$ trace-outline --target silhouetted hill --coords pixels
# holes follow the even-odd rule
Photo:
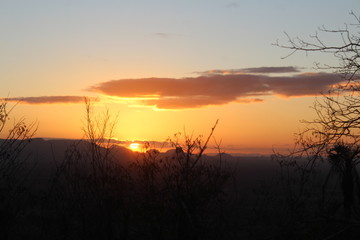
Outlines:
[[[65,158],[66,152],[70,147],[76,145],[79,149],[86,148],[89,143],[85,140],[63,139],[51,139],[35,138],[29,143],[21,154],[21,158],[29,158],[33,162],[37,164],[37,167],[43,170],[54,167],[54,165],[58,164]],[[233,156],[230,154],[222,153],[221,158],[224,162],[225,166],[229,164],[233,165],[232,170],[235,167],[241,171],[243,175],[249,176],[262,175],[262,173],[270,168],[275,167],[277,164],[272,161],[269,156]],[[121,146],[113,145],[111,150],[113,158],[115,159],[123,164],[127,164],[132,162],[138,157],[139,153],[133,151]],[[171,149],[167,151],[159,153],[158,158],[171,157],[176,155],[176,149]],[[220,155],[205,155],[202,157],[207,161],[215,161],[220,159]],[[150,151],[158,151],[156,150],[147,150]]]
[[[64,139],[49,139],[35,138],[29,143],[21,154],[20,157],[24,159],[27,158],[27,166],[33,169],[33,174],[36,184],[50,178],[54,175],[57,167],[65,159],[67,150],[72,146],[75,146],[79,149],[86,149],[90,143],[84,140]],[[238,178],[238,181],[243,188],[250,189],[256,186],[260,180],[272,178],[271,177],[277,167],[276,163],[271,161],[270,157],[265,156],[261,157],[241,156],[233,156],[230,154],[223,153],[221,156],[217,155],[212,156],[208,155],[203,155],[203,160],[211,162],[222,160],[224,168],[228,170],[232,174]],[[112,158],[125,166],[135,161],[141,153],[134,152],[124,147],[116,145],[113,145],[111,150]],[[148,152],[152,151],[157,154],[158,154],[157,159],[166,158],[174,158],[179,150],[172,149],[165,152],[157,153],[157,150],[149,150]]]
[[[31,178],[29,179],[34,185],[41,186],[52,177],[53,177],[58,167],[64,160],[69,149],[74,146],[81,151],[86,151],[90,143],[84,140],[66,139],[53,139],[33,138],[26,146],[19,156],[20,160],[26,162],[25,166],[29,169]],[[132,151],[124,147],[118,146],[113,146],[111,151],[115,160],[120,162],[125,165],[130,162],[134,161],[136,154]]]
[[[85,149],[89,143],[85,140],[59,139],[51,139],[47,140],[40,138],[35,138],[27,145],[23,152],[21,156],[26,157],[30,156],[30,158],[36,161],[41,165],[46,165],[59,162],[63,160],[65,156],[67,150],[72,146],[76,146],[80,149]],[[118,146],[113,146],[112,149],[113,154],[116,159],[126,162],[133,160],[135,156],[134,152],[124,147]]]

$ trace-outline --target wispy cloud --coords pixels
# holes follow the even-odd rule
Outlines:
[[[299,68],[292,66],[286,66],[284,67],[265,67],[251,68],[247,68],[241,69],[244,71],[248,73],[289,73],[300,72]]]
[[[295,73],[300,72],[299,68],[292,66],[287,66],[283,67],[263,67],[251,68],[231,69],[223,70],[217,69],[200,72],[194,72],[198,74],[207,76],[208,75],[222,75],[252,73],[260,74],[281,73]]]
[[[6,100],[10,102],[18,102],[28,104],[57,104],[61,103],[65,104],[72,103],[83,103],[84,101],[84,97],[82,96],[40,96],[38,97],[21,97],[7,98]]]
[[[238,8],[239,7],[238,3],[234,2],[230,2],[232,3],[229,3],[225,6],[228,8]]]
[[[259,102],[263,101],[260,96],[275,95],[279,95],[285,97],[310,96],[328,91],[332,84],[336,84],[341,82],[341,78],[334,74],[324,73],[299,73],[298,69],[294,67],[265,67],[261,68],[253,68],[229,70],[214,70],[201,72],[201,76],[190,78],[154,78],[124,79],[108,81],[89,87],[90,91],[101,93],[110,96],[130,98],[146,98],[141,100],[142,104],[149,106],[155,106],[160,109],[173,109],[198,108],[210,105],[221,105],[233,102],[246,103]],[[272,73],[294,73],[290,76],[277,76],[269,75]],[[150,96],[152,99],[145,99]]]
[[[154,34],[156,36],[160,38],[168,39],[171,35],[172,37],[172,34],[162,32],[158,32]]]

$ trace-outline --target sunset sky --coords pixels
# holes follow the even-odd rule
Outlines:
[[[310,108],[316,94],[327,91],[330,85],[338,83],[341,79],[329,72],[320,72],[313,68],[315,61],[327,64],[337,65],[337,59],[330,55],[298,53],[282,60],[290,51],[271,45],[277,41],[287,44],[285,32],[294,37],[298,36],[308,39],[323,25],[332,29],[343,28],[345,23],[353,23],[353,17],[348,13],[352,10],[359,15],[359,0],[306,0],[300,1],[278,0],[269,1],[265,0],[161,0],[57,0],[0,0],[0,45],[1,87],[0,97],[8,97],[11,104],[21,100],[14,110],[14,116],[17,120],[24,116],[28,122],[37,121],[39,125],[36,137],[59,138],[81,138],[84,115],[84,96],[97,98],[96,109],[100,112],[106,108],[120,117],[115,138],[124,141],[163,141],[177,132],[185,130],[189,133],[207,135],[218,118],[220,120],[214,135],[226,152],[257,153],[269,153],[272,148],[279,149],[291,147],[295,133],[303,128],[300,120],[314,118],[314,111]],[[335,44],[337,40],[326,34],[319,37]]]

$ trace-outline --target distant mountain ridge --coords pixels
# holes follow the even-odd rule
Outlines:
[[[34,168],[34,174],[40,181],[53,177],[57,167],[65,159],[67,150],[74,145],[81,148],[90,143],[85,140],[71,139],[52,139],[34,138],[27,145],[19,157],[28,159],[27,165]],[[215,155],[203,155],[203,159],[206,161],[217,161],[221,159],[223,162],[223,166],[233,172],[237,172],[237,175],[245,185],[250,185],[255,184],[255,180],[260,177],[258,176],[266,178],[272,170],[278,167],[276,162],[272,161],[270,157],[264,156],[235,156],[226,153],[222,153],[220,158],[219,154]],[[123,146],[113,145],[111,151],[113,160],[120,162],[125,167],[137,160],[142,153],[135,152]],[[159,152],[155,149],[148,150],[158,152],[157,159],[167,158],[171,158],[175,156],[175,149],[171,149],[165,152]]]

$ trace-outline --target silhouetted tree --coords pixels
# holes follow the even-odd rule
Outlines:
[[[317,116],[314,120],[304,121],[307,127],[297,135],[295,148],[287,155],[278,154],[274,156],[279,162],[282,167],[290,168],[283,183],[288,186],[287,191],[293,196],[287,204],[300,203],[304,206],[310,201],[301,201],[307,195],[305,190],[313,185],[313,181],[309,181],[317,175],[320,170],[317,166],[327,159],[331,166],[331,170],[325,179],[322,188],[322,194],[319,189],[313,190],[319,193],[318,199],[322,198],[320,209],[325,209],[325,192],[330,186],[329,181],[335,177],[333,173],[338,172],[341,179],[341,185],[343,200],[343,205],[347,216],[354,216],[352,209],[359,208],[359,203],[354,203],[354,185],[357,181],[356,165],[358,154],[358,143],[360,139],[360,58],[360,18],[352,12],[351,13],[355,20],[355,24],[347,24],[341,29],[329,29],[323,26],[319,28],[319,32],[312,36],[307,40],[298,37],[294,39],[287,34],[288,44],[282,44],[278,42],[274,45],[291,50],[290,54],[284,57],[286,58],[298,52],[303,52],[307,53],[316,52],[333,55],[340,62],[337,66],[315,63],[315,67],[320,70],[327,70],[339,75],[343,79],[342,83],[332,86],[328,93],[322,93],[322,97],[316,99],[313,107]],[[327,34],[338,37],[338,41],[329,43],[326,38]],[[330,234],[332,238],[341,233],[344,229]],[[303,218],[306,212],[302,212],[299,218]],[[294,178],[299,179],[294,186]],[[293,213],[295,210],[290,208]]]
[[[331,149],[328,155],[328,159],[331,165],[331,170],[337,174],[338,174],[341,180],[341,187],[343,195],[343,204],[345,216],[350,219],[354,215],[354,211],[358,212],[359,209],[354,209],[355,193],[355,189],[359,194],[360,192],[359,178],[356,167],[359,161],[360,147],[358,146],[350,146],[343,143],[338,143]],[[328,181],[328,177],[325,183],[325,185]],[[360,199],[358,197],[358,204]]]
[[[360,70],[360,18],[352,12],[351,13],[355,20],[354,24],[348,24],[343,28],[333,30],[325,27],[319,28],[320,33],[338,36],[338,45],[333,45],[330,43],[326,43],[326,35],[323,40],[317,32],[308,42],[300,38],[294,39],[287,35],[289,44],[285,45],[278,43],[274,44],[280,47],[293,50],[287,57],[297,52],[302,51],[307,53],[314,52],[320,52],[326,54],[331,54],[339,60],[339,64],[335,66],[317,63],[315,68],[323,70],[323,69],[332,70],[343,78],[343,82],[333,86],[327,94],[323,92],[323,98],[318,98],[314,104],[314,109],[318,117],[311,121],[306,121],[309,125],[305,132],[309,132],[319,139],[318,143],[326,142],[328,144],[329,142],[333,143],[338,141],[345,136],[348,141],[357,142],[360,135],[360,78],[359,72]]]

